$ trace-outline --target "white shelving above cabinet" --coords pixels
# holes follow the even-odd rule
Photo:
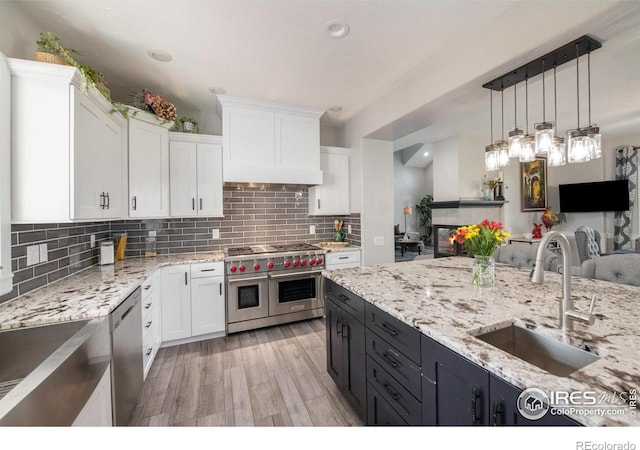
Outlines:
[[[323,183],[309,188],[309,215],[346,215],[350,214],[350,203],[349,199],[350,191],[350,158],[351,150],[347,148],[333,147],[322,146],[321,148],[320,159],[323,176]]]
[[[184,133],[169,133],[170,195],[170,204],[171,216],[180,217],[206,216],[210,217],[223,215],[223,181],[222,158],[222,137]]]
[[[221,110],[223,139],[224,182],[282,183],[305,184],[315,185],[322,182],[322,172],[320,168],[320,129],[319,120],[324,111],[312,108],[306,108],[220,95],[217,96]]]
[[[120,114],[112,114],[113,106],[92,85],[83,91],[81,74],[73,67],[9,58],[8,62],[12,77],[12,219],[14,223],[52,222],[125,217],[127,159],[126,122]]]

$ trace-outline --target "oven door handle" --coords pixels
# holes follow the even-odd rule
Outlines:
[[[259,277],[252,277],[244,278],[232,279],[228,279],[228,283],[230,284],[235,283],[250,281],[254,281],[267,280],[268,276],[263,276]]]
[[[306,275],[319,275],[323,272],[321,271],[306,271],[308,272],[303,272],[291,273],[275,275],[270,275],[271,280],[272,279],[276,279],[290,277],[298,277]]]

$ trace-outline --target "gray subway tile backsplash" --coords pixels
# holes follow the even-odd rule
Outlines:
[[[12,292],[0,297],[0,303],[96,264],[99,260],[99,246],[101,241],[112,239],[115,234],[127,232],[126,257],[139,257],[144,255],[146,242],[150,230],[156,231],[156,249],[158,254],[174,254],[223,250],[229,247],[272,242],[285,243],[302,242],[315,243],[333,240],[334,230],[333,226],[334,220],[344,220],[343,231],[347,231],[348,224],[352,226],[352,233],[347,235],[347,240],[356,245],[360,246],[360,214],[344,216],[308,216],[308,192],[306,188],[291,190],[265,190],[245,188],[225,188],[223,195],[223,210],[225,217],[170,218],[156,219],[104,221],[81,223],[40,224],[12,224],[12,265],[14,272],[14,288]],[[28,245],[47,243],[49,262],[26,267],[26,250]],[[221,239],[212,239],[212,229],[219,229]],[[93,233],[96,237],[96,247],[90,248],[90,237]],[[309,234],[309,225],[315,225],[316,235]]]

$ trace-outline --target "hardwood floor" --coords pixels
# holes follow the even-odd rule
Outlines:
[[[326,371],[325,320],[321,318],[235,334],[226,337],[160,349],[147,377],[140,397],[129,422],[129,426],[359,426],[364,425],[345,400]]]

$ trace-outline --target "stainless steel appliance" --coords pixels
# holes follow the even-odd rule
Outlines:
[[[321,273],[325,266],[323,249],[310,244],[279,244],[229,248],[225,252],[225,269],[227,277],[227,331],[230,333],[324,316],[324,302],[322,296],[322,278]]]
[[[141,304],[141,288],[139,287],[126,298],[110,315],[111,344],[112,348],[112,374],[113,422],[115,426],[127,425],[129,418],[143,385],[142,327]]]

